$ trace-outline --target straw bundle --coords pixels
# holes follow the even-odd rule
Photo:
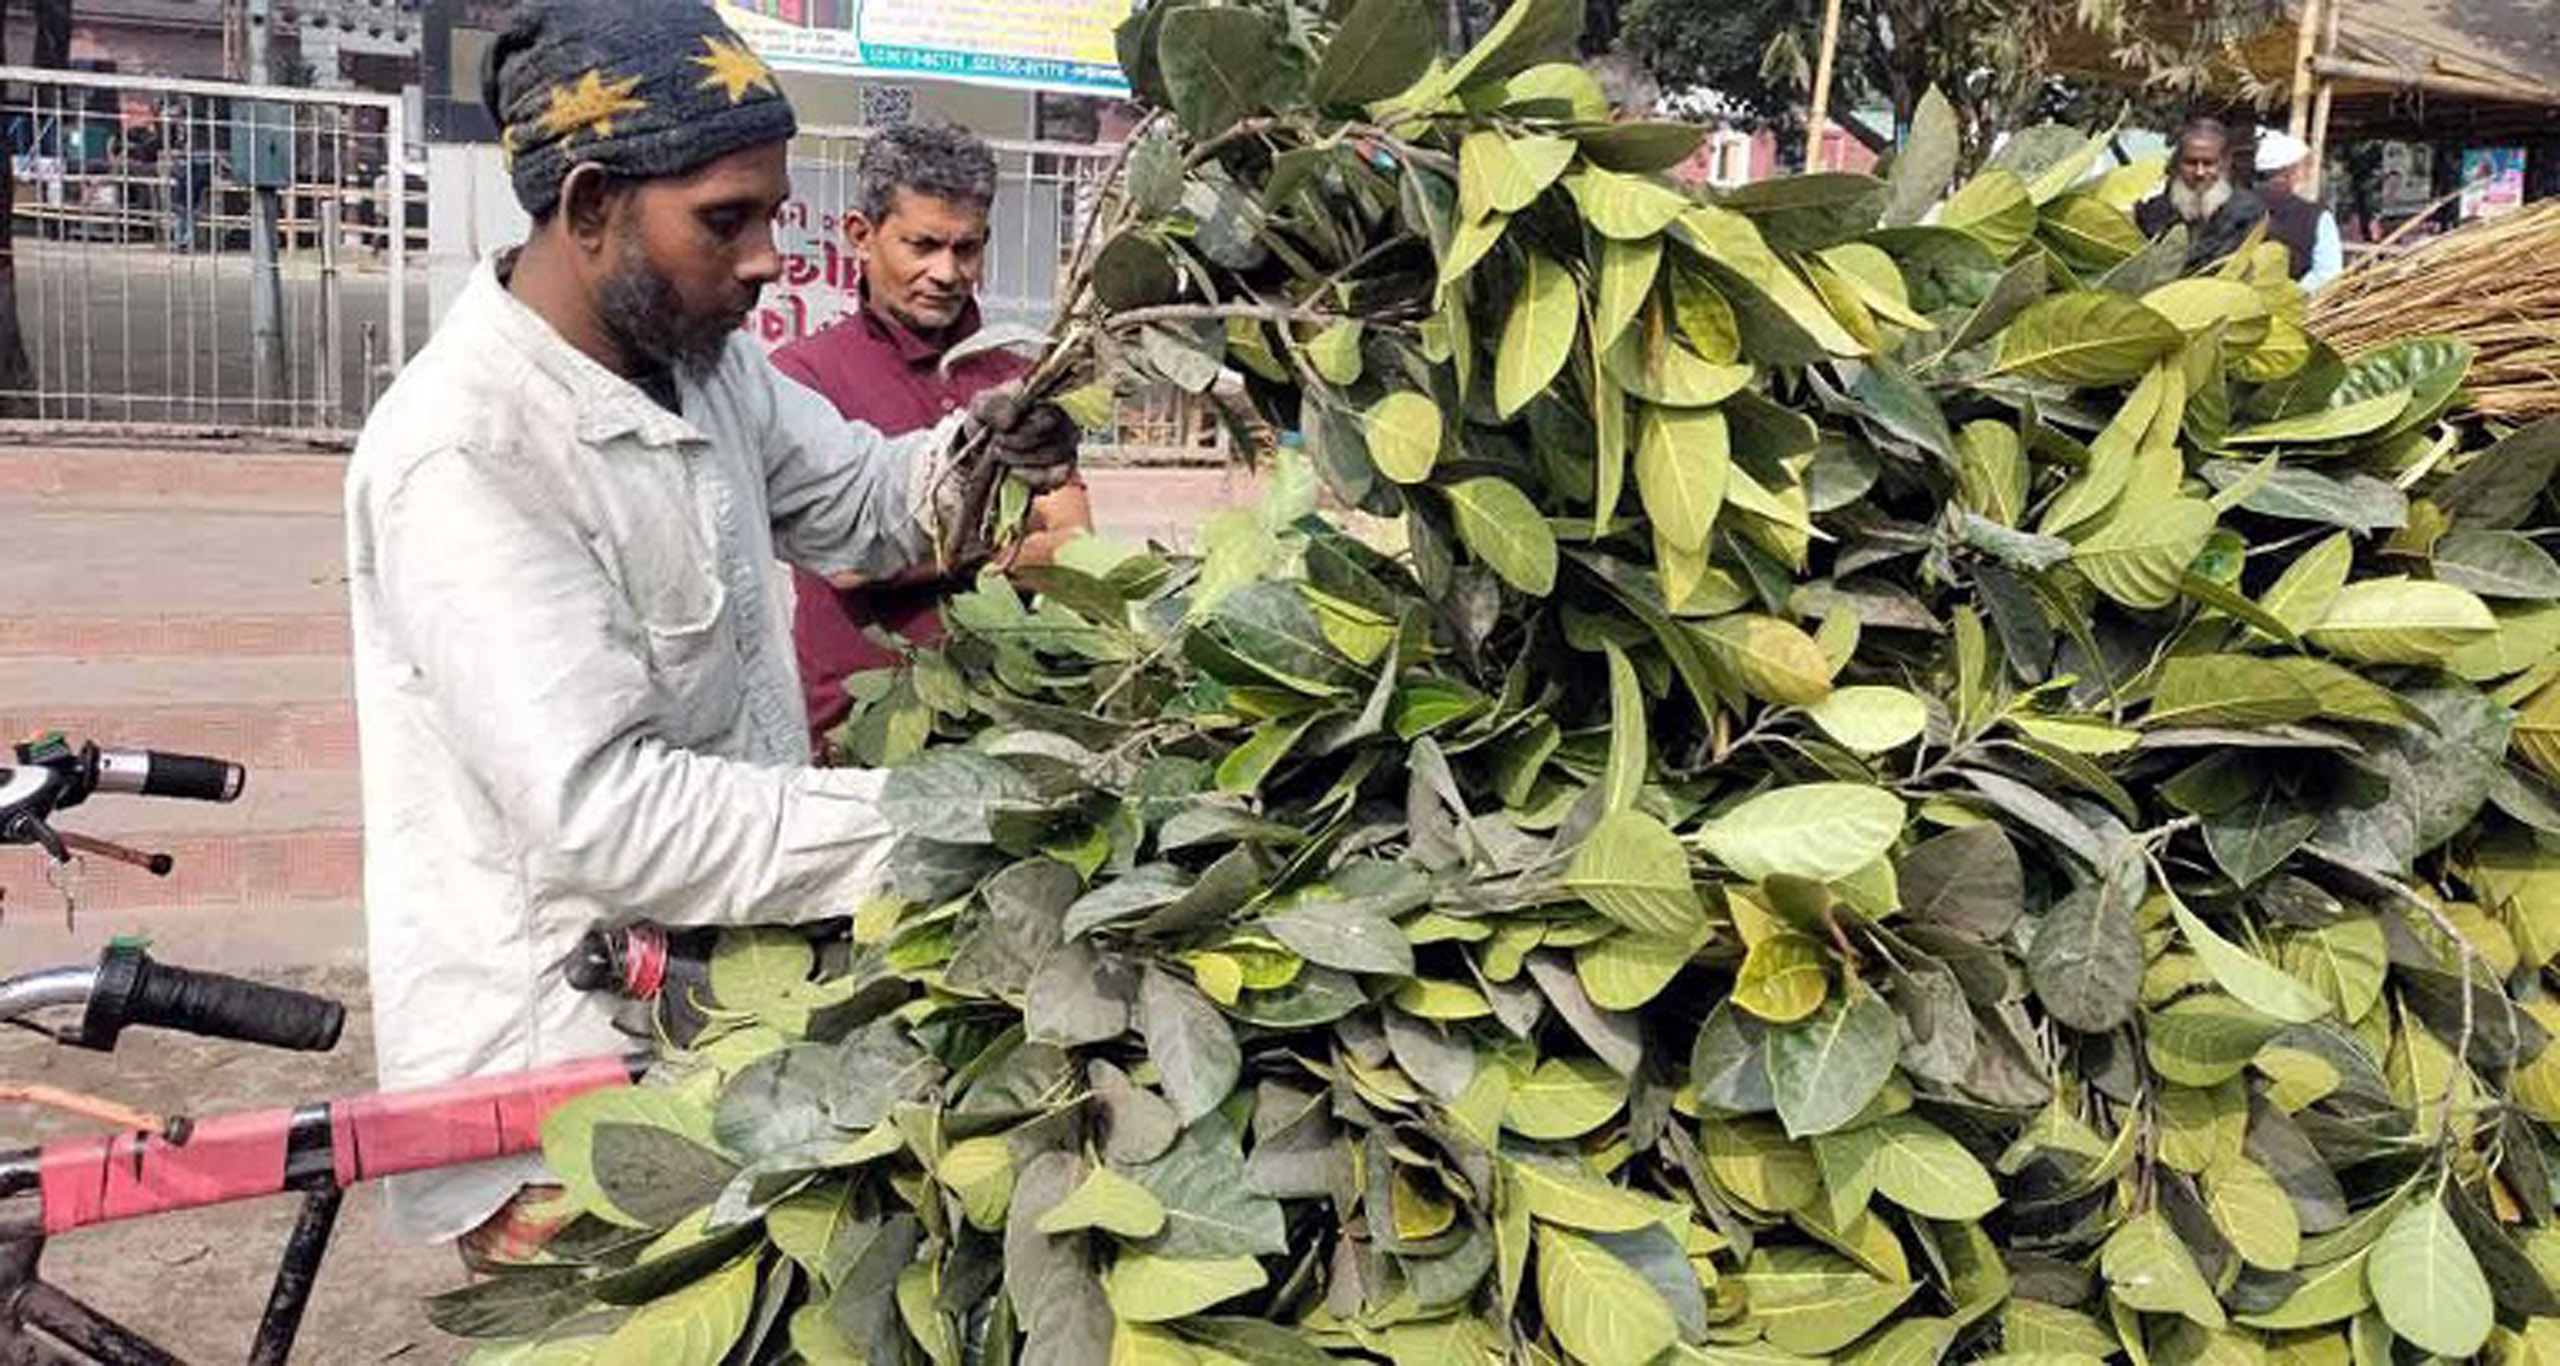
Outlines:
[[[2552,201],[2448,234],[2398,256],[2377,258],[2345,275],[2313,298],[2310,315],[2311,329],[2344,355],[2391,340],[2423,334],[2455,337],[2471,343],[2477,353],[2468,385],[2474,412],[2500,418],[2535,418],[2560,413],[2560,201]]]

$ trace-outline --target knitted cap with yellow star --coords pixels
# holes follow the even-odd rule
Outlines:
[[[484,99],[500,129],[517,198],[539,220],[557,204],[564,179],[578,164],[593,163],[619,176],[642,179],[681,174],[734,151],[789,138],[797,131],[794,114],[772,73],[702,0],[528,0],[516,6],[490,54],[483,82]]]

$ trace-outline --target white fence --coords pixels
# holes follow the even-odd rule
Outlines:
[[[243,429],[340,439],[355,428],[411,342],[411,245],[423,226],[423,187],[403,167],[403,103],[394,96],[0,67],[0,123],[15,180],[12,216],[16,324],[27,365],[16,376],[0,346],[0,419],[56,433],[97,424],[118,429]]]

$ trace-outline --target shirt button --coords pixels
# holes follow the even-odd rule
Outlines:
[[[953,411],[956,407],[956,402],[950,398],[946,397],[940,400],[940,407],[942,411],[947,412]]]

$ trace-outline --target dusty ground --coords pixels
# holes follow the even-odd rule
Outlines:
[[[82,1230],[50,1245],[43,1264],[48,1278],[190,1361],[238,1361],[246,1356],[298,1200],[286,1197]],[[343,968],[259,975],[347,1000],[351,1010],[345,1037],[332,1055],[292,1054],[151,1031],[132,1031],[113,1056],[57,1047],[15,1031],[0,1035],[0,1078],[56,1084],[154,1109],[200,1114],[305,1101],[371,1089],[371,1020],[363,1008],[361,975]],[[419,1298],[462,1283],[461,1267],[449,1249],[400,1243],[387,1233],[380,1190],[362,1186],[349,1193],[293,1359],[296,1363],[450,1363],[468,1354],[463,1345],[438,1333],[422,1316]],[[0,1112],[0,1143],[11,1145],[64,1134],[97,1132],[97,1125],[68,1117],[13,1109]]]

